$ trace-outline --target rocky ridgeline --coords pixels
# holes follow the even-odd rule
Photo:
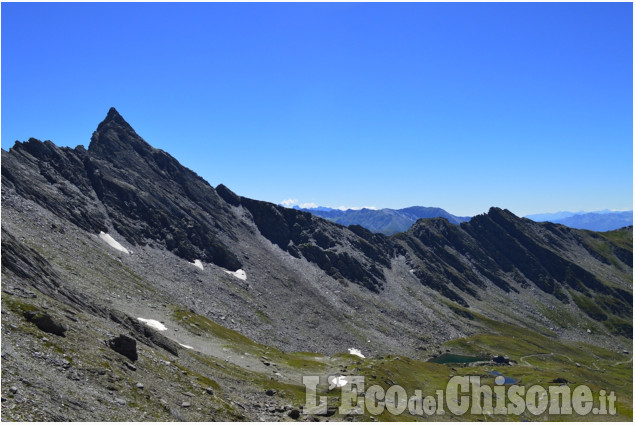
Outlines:
[[[227,206],[207,183],[193,172],[182,166],[170,155],[147,144],[123,119],[113,107],[92,136],[88,151],[82,145],[74,149],[57,147],[49,141],[42,142],[32,139],[24,143],[17,142],[8,156],[3,152],[3,184],[91,233],[107,232],[110,225],[132,245],[146,244],[150,241],[161,243],[167,249],[190,262],[199,259],[233,270],[240,269],[241,263],[221,239],[220,234],[229,241],[233,236],[231,218]]]
[[[384,270],[390,268],[396,254],[404,255],[420,282],[452,301],[465,307],[469,306],[468,297],[480,299],[485,288],[492,284],[507,292],[516,290],[513,283],[534,286],[566,303],[571,299],[570,290],[588,299],[598,294],[610,297],[618,306],[610,314],[619,313],[619,317],[630,317],[632,292],[604,283],[580,265],[560,254],[581,245],[592,256],[603,256],[584,243],[579,231],[548,223],[537,224],[497,208],[457,227],[444,219],[420,219],[408,231],[389,238],[366,230],[359,226],[343,227],[318,218],[308,213],[238,196],[224,185],[214,188],[167,153],[151,146],[140,137],[115,109],[111,108],[92,136],[88,151],[81,146],[74,149],[57,147],[51,142],[32,139],[24,143],[17,142],[9,153],[3,152],[3,184],[91,233],[107,232],[110,225],[132,245],[144,245],[152,241],[190,262],[199,259],[233,271],[240,269],[244,261],[230,248],[237,237],[236,227],[241,225],[232,211],[231,207],[244,207],[263,236],[294,257],[303,258],[316,265],[334,279],[353,282],[375,292],[381,291],[386,281]],[[609,242],[609,252],[631,268],[632,262],[626,250]]]

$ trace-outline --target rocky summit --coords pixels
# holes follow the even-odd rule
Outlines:
[[[418,219],[408,230],[388,237],[355,225],[346,227],[302,211],[239,196],[223,184],[215,188],[164,151],[151,147],[113,107],[93,134],[88,147],[62,148],[49,141],[30,139],[2,152],[2,419],[26,421],[189,421],[236,420],[259,421],[412,420],[413,413],[344,414],[330,405],[326,412],[307,412],[303,376],[320,376],[318,391],[336,406],[340,393],[326,382],[331,376],[363,375],[368,385],[402,385],[410,395],[417,388],[427,395],[444,388],[450,375],[492,376],[493,367],[525,386],[562,382],[588,385],[593,391],[614,391],[617,396],[617,415],[593,418],[632,421],[632,226],[604,233],[573,229],[560,224],[532,222],[498,207],[457,225],[443,218]],[[509,420],[553,420],[548,410],[538,414],[525,412]],[[458,417],[447,411],[434,418],[445,420],[477,420],[483,415]],[[441,361],[442,355],[454,355],[453,362]],[[566,420],[579,420],[575,413]]]

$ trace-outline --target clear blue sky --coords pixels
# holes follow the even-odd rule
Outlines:
[[[256,4],[2,3],[1,132],[3,150],[11,147],[14,141],[34,137],[66,146],[87,145],[97,125],[113,105],[147,142],[168,152],[215,186],[222,182],[240,195],[278,203],[286,199],[329,206],[369,206],[399,208],[413,205],[439,206],[455,214],[474,215],[498,205],[521,215],[566,210],[631,209],[633,202],[633,36],[631,3],[421,4]]]

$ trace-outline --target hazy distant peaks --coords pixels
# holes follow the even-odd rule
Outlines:
[[[444,218],[454,225],[470,220],[470,217],[456,216],[440,208],[415,206],[397,210],[393,209],[359,208],[333,208],[318,206],[312,203],[308,204],[298,204],[297,199],[287,199],[280,204],[284,206],[309,212],[313,214],[346,226],[355,224],[360,225],[374,232],[383,233],[388,235],[408,230],[419,218]],[[562,212],[529,215],[525,217],[537,222],[548,221],[565,225],[569,227],[603,232],[633,225],[633,211],[613,211],[607,210],[592,212]],[[509,211],[494,208],[489,210],[489,214],[503,214]]]
[[[398,210],[386,208],[382,209],[371,208],[351,209],[330,208],[326,207],[308,208],[303,208],[294,204],[293,208],[302,210],[346,226],[353,225],[360,225],[373,232],[386,234],[387,235],[405,231],[411,227],[418,219],[425,218],[444,218],[453,224],[459,224],[470,219],[470,217],[461,217],[455,216],[440,208],[415,206]]]
[[[588,212],[581,211],[577,213],[565,212],[551,213],[528,215],[526,217],[535,221],[548,221],[565,225],[574,228],[598,231],[607,231],[633,225],[633,211],[622,211],[600,210],[602,211]]]
[[[361,207],[355,206],[346,206],[330,207],[320,206],[312,202],[304,203],[300,203],[298,199],[290,198],[282,201],[278,204],[284,207],[289,208],[308,210],[323,211],[335,211],[333,210],[345,211],[354,210],[354,211],[366,209],[371,210],[378,210],[378,208],[373,206],[365,206]]]
[[[561,211],[554,213],[542,213],[526,215],[525,217],[530,219],[534,221],[551,221],[563,219],[574,216],[578,215],[591,214],[603,214],[624,213],[630,211],[618,211],[614,210],[604,209],[605,210],[593,211],[585,211],[581,210],[576,212],[566,211]]]

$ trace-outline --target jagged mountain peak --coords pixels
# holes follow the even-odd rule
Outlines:
[[[127,123],[118,111],[113,107],[111,107],[108,112],[106,117],[102,123],[102,124],[108,122],[112,121],[117,122],[120,124],[127,124]]]
[[[23,195],[93,234],[114,229],[132,246],[144,246],[150,243],[158,243],[178,256],[191,262],[197,259],[234,271],[243,265],[228,246],[230,240],[234,240],[235,219],[228,211],[228,206],[208,183],[162,150],[153,148],[131,127],[115,109],[111,108],[92,136],[88,151],[80,147],[74,149],[57,147],[51,142],[32,139],[24,143],[17,143],[12,154],[3,152],[3,180]]]
[[[98,124],[97,131],[103,131],[109,128],[118,127],[123,129],[135,131],[132,127],[114,107],[111,107],[108,112],[105,118]]]
[[[140,136],[136,132],[132,127],[113,106],[108,111],[106,118],[98,125],[97,129],[92,135],[88,150],[94,154],[110,158],[114,155],[123,152],[136,152],[144,157],[156,150]]]

